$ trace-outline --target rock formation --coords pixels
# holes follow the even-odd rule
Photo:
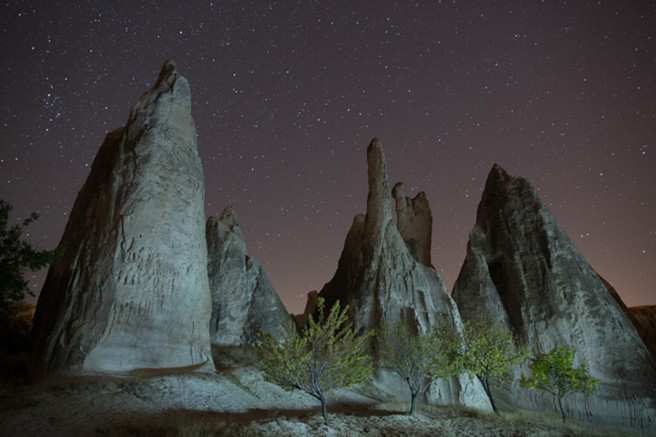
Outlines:
[[[656,361],[656,306],[652,305],[650,306],[641,306],[628,308],[633,316],[633,321],[640,336]]]
[[[212,313],[210,325],[211,344],[223,346],[247,344],[255,340],[255,333],[260,329],[277,337],[289,322],[291,318],[257,260],[248,256],[245,241],[232,207],[226,207],[219,218],[211,217],[207,220],[206,231],[208,250],[208,270],[212,303]]]
[[[610,283],[600,276],[600,279],[608,291],[631,322],[650,353],[656,362],[656,320],[654,310],[655,307],[646,306],[642,307],[628,308],[621,299],[618,293]]]
[[[318,291],[314,290],[307,293],[307,298],[306,305],[302,314],[292,314],[292,317],[296,326],[300,330],[306,325],[310,315],[315,313],[317,303],[318,295]]]
[[[335,276],[322,289],[319,296],[325,298],[328,309],[338,298],[342,305],[348,304],[355,329],[361,331],[380,327],[385,323],[404,322],[422,332],[440,320],[447,320],[458,328],[462,325],[458,311],[436,270],[430,265],[421,262],[430,262],[430,255],[425,253],[430,247],[430,209],[424,195],[420,194],[412,201],[406,198],[401,184],[396,187],[395,194],[398,204],[400,232],[394,222],[391,208],[389,182],[383,149],[378,139],[373,139],[367,149],[369,191],[366,214],[357,215],[348,233]],[[489,409],[489,402],[480,385],[472,385],[467,377],[434,384],[432,401],[463,404]],[[392,381],[388,379],[377,388]],[[404,238],[411,243],[409,248]]]
[[[424,192],[420,192],[412,199],[405,196],[405,188],[403,183],[399,182],[393,188],[392,193],[396,203],[397,221],[397,226],[399,231],[405,242],[408,249],[415,260],[424,265],[431,266],[431,258],[430,254],[432,237],[432,215],[428,201]]]
[[[624,311],[551,214],[525,179],[510,176],[496,164],[490,172],[478,209],[476,223],[470,234],[466,258],[453,290],[453,295],[464,321],[484,317],[513,328],[521,342],[535,354],[544,353],[561,343],[576,348],[576,358],[585,360],[593,377],[601,380],[597,392],[587,398],[582,395],[572,395],[563,402],[568,414],[582,420],[588,419],[620,426],[656,430],[656,401],[656,365]],[[555,409],[551,397],[538,392],[519,388],[517,381],[519,370],[511,382],[496,390],[500,403],[522,408]]]
[[[190,110],[190,89],[187,80],[179,75],[173,62],[169,61],[163,66],[157,83],[132,107],[127,125],[108,134],[95,159],[90,173],[76,200],[60,244],[65,253],[50,269],[38,302],[34,325],[35,342],[40,361],[40,370],[79,373],[107,373],[124,372],[139,368],[161,368],[211,365],[209,326],[211,307],[207,269],[207,250],[204,229],[204,179],[197,148],[195,127]]]

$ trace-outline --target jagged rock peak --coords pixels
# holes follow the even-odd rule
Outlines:
[[[477,221],[469,236],[466,257],[452,293],[464,320],[472,320],[483,317],[505,324],[517,334],[519,341],[535,355],[548,352],[556,345],[564,344],[575,349],[577,359],[585,360],[592,376],[601,381],[598,390],[590,397],[572,396],[567,401],[568,414],[583,420],[591,420],[592,413],[595,420],[618,426],[656,431],[656,425],[652,419],[656,413],[656,364],[629,319],[620,298],[595,272],[541,201],[537,193],[524,178],[510,176],[496,164],[490,172],[477,212]],[[519,386],[518,381],[521,371],[517,371],[509,383],[497,389],[499,399],[514,407],[549,409],[553,404],[539,394]]]
[[[322,289],[318,296],[326,299],[326,308],[330,308],[337,299],[343,305],[349,305],[349,315],[355,329],[360,332],[372,329],[381,329],[385,324],[405,323],[418,332],[424,332],[439,321],[446,321],[461,329],[462,324],[456,307],[438,273],[431,265],[419,262],[411,253],[401,233],[393,221],[387,168],[381,143],[374,137],[367,149],[368,175],[369,188],[366,215],[357,214],[347,236],[335,275]],[[426,396],[437,402],[457,403],[489,409],[489,402],[480,383],[471,381],[464,376],[435,384],[432,393]],[[414,206],[402,218],[408,236],[423,241],[430,240],[423,228],[430,214],[417,214],[417,224],[408,218],[416,213]],[[394,384],[395,378],[381,370],[380,377]],[[397,188],[397,197],[402,195],[402,204],[407,206],[405,195]],[[416,202],[417,210],[421,209],[419,205],[426,206],[420,196]],[[375,384],[375,390],[380,390],[381,386]],[[430,251],[430,242],[426,246]],[[408,389],[401,387],[404,393]]]
[[[389,195],[390,193],[387,166],[382,146],[378,138],[373,138],[367,149],[368,177],[369,192],[367,202],[367,228],[374,232],[378,232],[392,220]]]
[[[494,163],[488,175],[486,183],[485,191],[492,192],[502,189],[505,184],[514,178],[508,174],[498,163]]]
[[[206,224],[206,236],[208,248],[208,271],[212,303],[212,314],[210,324],[211,344],[221,346],[231,346],[252,343],[259,328],[278,338],[291,318],[256,258],[248,256],[245,240],[238,223],[237,217],[231,205],[222,211],[220,218],[210,217]]]
[[[213,368],[209,340],[209,324],[211,304],[207,271],[207,249],[204,230],[204,178],[197,148],[195,127],[191,114],[188,82],[175,71],[174,63],[168,61],[162,69],[160,80],[133,105],[126,127],[109,132],[94,161],[91,171],[76,200],[60,244],[65,253],[50,269],[38,302],[34,326],[35,344],[41,370],[80,373],[120,373],[142,368],[198,367]]]
[[[413,198],[405,197],[405,187],[403,183],[399,182],[393,188],[392,193],[396,203],[397,221],[397,226],[413,258],[424,265],[431,266],[431,261],[432,217],[430,206],[427,198],[424,192],[420,192]]]

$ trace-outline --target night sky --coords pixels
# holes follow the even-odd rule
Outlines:
[[[57,245],[73,204],[106,133],[126,123],[130,106],[154,83],[165,60],[171,57],[192,86],[192,109],[205,176],[207,215],[219,215],[226,205],[233,204],[251,256],[258,258],[289,311],[299,313],[305,305],[305,294],[331,280],[353,215],[365,211],[367,190],[366,147],[373,136],[379,137],[385,149],[391,183],[405,182],[407,196],[425,191],[432,207],[434,223],[432,261],[450,290],[459,272],[487,174],[495,161],[511,174],[526,177],[594,269],[616,288],[628,306],[656,303],[656,2],[644,1],[296,1],[47,1],[4,1],[0,7],[2,68],[1,94],[0,197],[14,204],[13,221],[35,210],[41,218],[28,228],[30,241],[42,249]],[[31,284],[38,294],[44,271]]]

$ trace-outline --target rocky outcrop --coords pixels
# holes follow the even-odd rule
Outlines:
[[[315,312],[317,303],[318,295],[318,291],[314,290],[307,293],[307,299],[305,308],[303,314],[292,314],[292,317],[296,326],[299,330],[303,328],[306,324],[309,318],[309,316]]]
[[[633,321],[640,336],[656,361],[656,306],[652,305],[650,306],[641,306],[628,308],[633,316]]]
[[[399,182],[394,187],[392,191],[393,198],[395,199],[397,216],[397,227],[406,244],[410,253],[417,262],[431,267],[432,215],[428,201],[424,192],[419,193],[413,198],[405,197],[405,187],[403,183]]]
[[[208,270],[212,302],[212,313],[210,325],[211,341],[213,345],[232,346],[251,343],[255,338],[255,333],[260,329],[278,338],[291,319],[291,318],[267,277],[257,259],[248,256],[245,241],[232,207],[226,207],[219,218],[211,217],[206,222],[206,234],[208,249]]]
[[[351,307],[354,326],[358,329],[380,328],[382,320],[391,323],[403,321],[417,325],[423,331],[442,317],[459,324],[457,310],[440,277],[432,266],[420,263],[412,255],[393,219],[387,170],[383,149],[378,139],[373,139],[367,149],[369,191],[367,203],[367,213],[357,215],[347,236],[337,271],[331,281],[324,286],[318,296],[325,298],[328,309],[337,298]],[[416,240],[408,211],[400,215],[407,237],[418,242],[412,246],[417,247],[426,242]],[[414,209],[406,207],[407,197],[397,188],[397,197],[406,211]]]
[[[42,370],[78,373],[117,373],[142,368],[160,368],[211,365],[209,330],[211,304],[207,271],[207,251],[204,229],[204,179],[197,148],[195,127],[190,110],[190,89],[187,80],[179,75],[173,62],[169,61],[163,66],[157,83],[132,107],[127,125],[108,134],[95,159],[90,173],[76,200],[60,244],[64,254],[50,269],[38,302],[34,325],[35,342]]]
[[[351,319],[356,330],[380,329],[384,323],[404,322],[423,333],[440,320],[446,320],[459,328],[462,324],[456,307],[437,272],[433,267],[417,260],[430,261],[430,256],[421,255],[422,250],[415,251],[416,259],[403,238],[418,243],[410,245],[418,249],[430,247],[430,231],[426,232],[426,226],[430,221],[430,209],[424,196],[419,195],[416,201],[407,201],[401,185],[395,190],[397,201],[401,203],[399,218],[404,235],[399,230],[393,220],[390,199],[390,191],[386,163],[382,147],[378,139],[373,139],[367,149],[369,192],[367,202],[367,212],[356,216],[346,239],[336,272],[331,281],[324,286],[319,295],[326,299],[326,307],[330,308],[336,300],[349,306]],[[432,391],[434,402],[463,404],[489,409],[489,402],[480,385],[470,384],[467,378],[455,379],[435,385]],[[378,390],[392,382],[393,377],[379,374],[379,380],[374,384]],[[407,397],[407,388],[400,387],[401,392]]]
[[[521,343],[529,348],[533,354],[545,353],[560,343],[576,348],[576,358],[585,360],[593,377],[601,381],[596,393],[588,397],[573,395],[565,400],[565,407],[570,415],[582,420],[592,420],[630,428],[655,430],[656,403],[654,399],[656,376],[654,361],[622,308],[540,200],[535,191],[525,179],[510,176],[496,164],[489,175],[478,210],[476,223],[470,234],[466,258],[452,293],[464,320],[486,317],[513,329]],[[495,394],[507,405],[524,408],[554,409],[551,397],[518,386],[516,372],[511,382],[495,390]]]
[[[598,276],[610,294],[617,303],[636,329],[638,334],[643,341],[648,350],[656,362],[656,314],[653,307],[648,306],[629,308],[626,306],[617,292],[611,284],[602,277]]]

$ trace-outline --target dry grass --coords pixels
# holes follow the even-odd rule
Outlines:
[[[499,415],[463,407],[444,407],[420,405],[415,416],[406,415],[408,405],[401,403],[382,403],[373,406],[353,405],[334,406],[330,413],[331,427],[326,426],[318,410],[269,410],[235,414],[183,411],[168,412],[160,416],[145,418],[140,421],[109,427],[98,430],[100,436],[281,436],[295,435],[312,436],[432,436],[540,437],[555,436],[573,436],[609,437],[619,435],[616,431],[599,429],[575,423],[562,423],[559,414],[522,411],[503,412]]]
[[[410,404],[402,402],[376,403],[347,395],[329,405],[331,427],[325,426],[318,402],[300,393],[290,394],[265,382],[255,368],[256,358],[248,348],[214,348],[213,355],[217,374],[188,374],[191,368],[157,369],[142,369],[140,374],[128,377],[58,375],[33,383],[13,387],[0,384],[0,422],[6,435],[149,436],[368,436],[436,436],[534,437],[559,436],[627,436],[626,431],[605,430],[572,422],[563,424],[557,412],[502,411],[501,415],[462,407],[442,407],[419,403],[415,416],[406,415]],[[1,382],[16,382],[8,377]]]

